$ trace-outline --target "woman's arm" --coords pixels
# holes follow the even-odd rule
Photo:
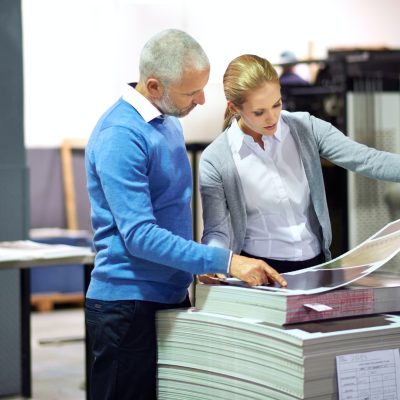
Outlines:
[[[230,234],[230,213],[227,204],[226,195],[222,178],[219,168],[209,161],[206,157],[202,156],[200,160],[199,169],[199,181],[203,212],[203,216],[204,228],[202,238],[202,243],[215,247],[230,248],[231,239]]]
[[[311,116],[313,131],[317,141],[320,153],[320,156],[342,167],[370,178],[399,182],[400,180],[400,155],[398,154],[378,150],[355,141],[346,136],[331,124]]]

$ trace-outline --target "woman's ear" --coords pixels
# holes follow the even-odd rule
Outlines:
[[[227,105],[229,109],[232,114],[238,114],[238,108],[230,101],[228,101]]]
[[[164,92],[164,89],[161,83],[158,79],[154,78],[149,78],[146,83],[146,87],[148,92],[151,97],[152,98],[157,99],[161,98]]]

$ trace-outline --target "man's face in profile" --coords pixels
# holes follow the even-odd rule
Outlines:
[[[164,92],[160,99],[154,101],[155,105],[165,114],[177,117],[183,117],[189,114],[197,105],[201,105],[205,103],[204,88],[208,81],[210,69],[209,68],[200,71],[192,70],[187,70],[183,72],[181,80],[178,83],[170,85],[169,87],[164,89]]]

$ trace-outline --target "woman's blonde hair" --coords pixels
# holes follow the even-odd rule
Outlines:
[[[244,54],[233,59],[229,64],[224,74],[223,81],[224,89],[226,100],[232,102],[235,106],[240,108],[242,104],[246,101],[246,94],[251,90],[257,89],[266,82],[274,82],[279,83],[279,77],[277,72],[269,61],[256,55]],[[224,117],[223,130],[225,130],[231,123],[235,116],[227,105]]]

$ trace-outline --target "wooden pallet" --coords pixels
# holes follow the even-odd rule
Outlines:
[[[31,294],[31,304],[34,309],[41,312],[50,311],[54,309],[56,304],[69,304],[79,306],[83,306],[84,302],[84,293],[42,293],[40,294]]]

